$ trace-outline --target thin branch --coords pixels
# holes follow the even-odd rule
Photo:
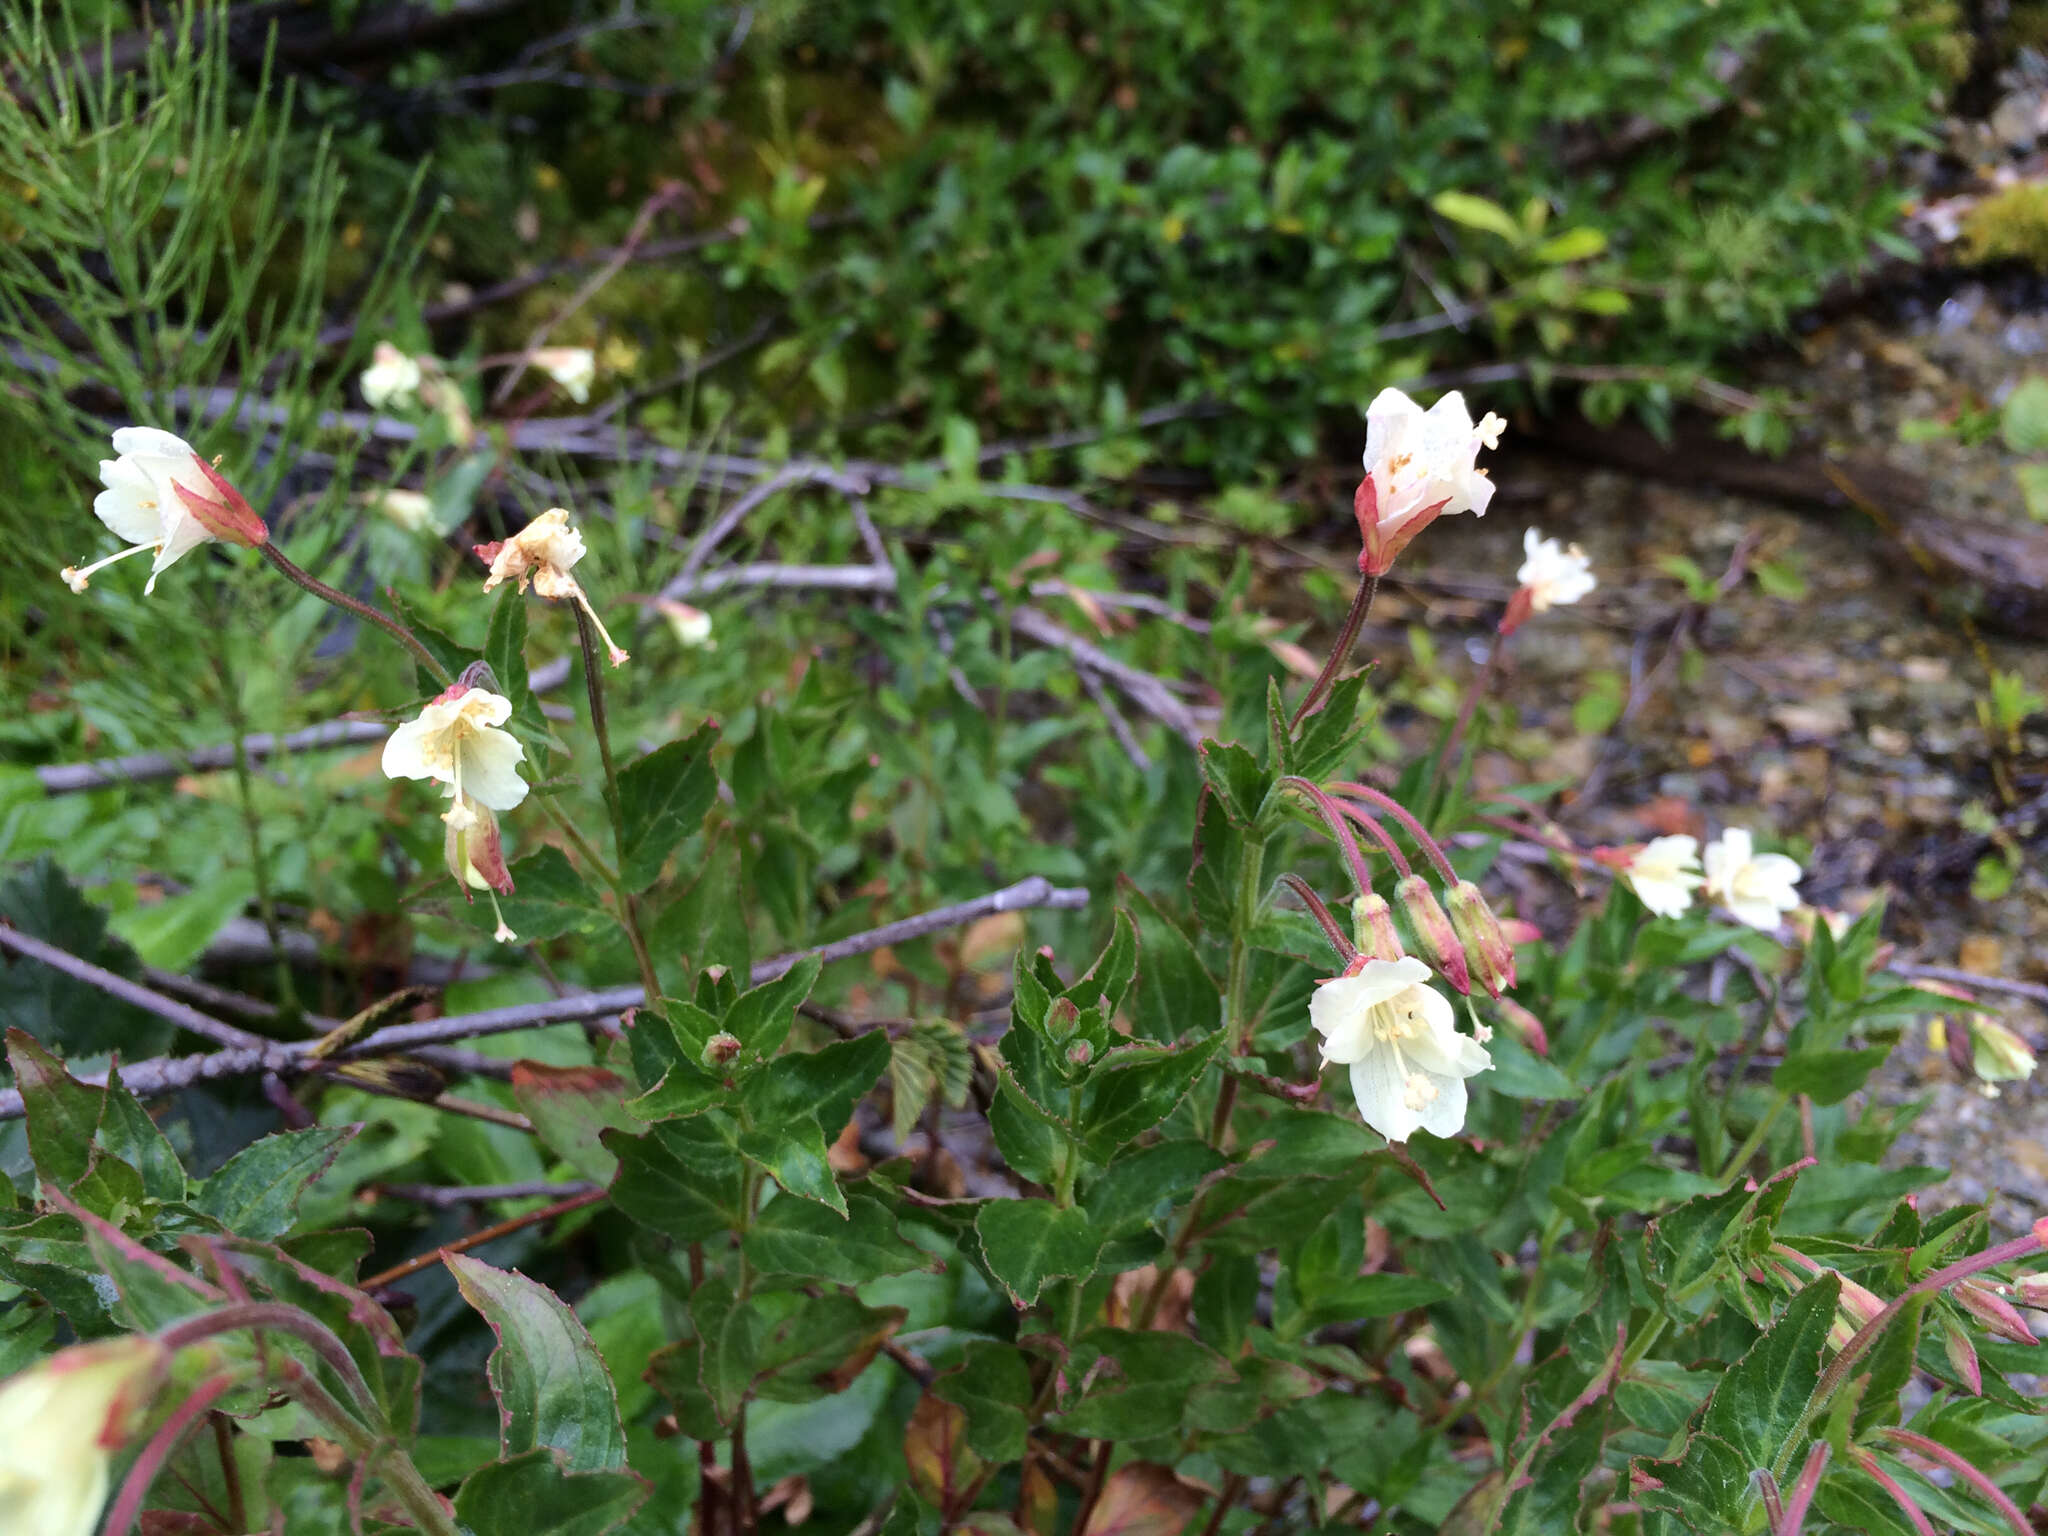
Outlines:
[[[661,590],[660,597],[673,599],[683,595],[682,588],[701,570],[713,551],[752,511],[782,491],[799,485],[823,483],[854,497],[865,492],[865,484],[823,464],[792,463],[763,478],[721,512],[691,548],[677,576]]]
[[[257,1034],[218,1020],[175,998],[128,979],[5,924],[0,924],[0,948],[48,967],[221,1046],[277,1056],[276,1063],[264,1062],[265,1070],[288,1063],[288,1048]]]
[[[229,1031],[241,1042],[209,1055],[155,1058],[132,1063],[121,1069],[122,1084],[139,1097],[151,1097],[208,1082],[269,1073],[285,1076],[307,1071],[315,1041],[280,1044],[235,1029],[170,998],[0,926],[0,942],[74,975],[109,992],[214,1039]],[[438,1019],[387,1026],[324,1059],[324,1064],[400,1054],[424,1055],[426,1049],[466,1039],[610,1016],[644,1004],[644,988],[632,985]],[[812,949],[767,958],[753,966],[750,979],[757,984],[782,976],[802,958],[814,954],[827,963],[909,941],[992,914],[1038,908],[1079,909],[1089,902],[1087,889],[1057,887],[1043,877],[1035,876],[978,898],[919,914]],[[0,1092],[0,1121],[20,1118],[24,1111],[19,1091]],[[105,1073],[87,1075],[83,1081],[104,1084]]]
[[[1883,968],[1908,979],[1922,979],[2006,993],[2048,1005],[2048,986],[2010,978],[1983,975],[1953,967],[1893,961]]]
[[[220,771],[232,767],[235,754],[232,742],[198,747],[187,753],[144,753],[71,764],[39,766],[35,771],[45,794],[56,795],[95,790],[115,785],[166,778],[188,773]],[[251,761],[311,750],[379,742],[388,737],[393,727],[382,721],[341,718],[282,735],[268,732],[251,733],[242,740]]]
[[[386,1184],[373,1186],[371,1192],[377,1198],[389,1197],[436,1209],[455,1209],[467,1205],[519,1199],[540,1198],[558,1201],[591,1192],[599,1186],[587,1181],[555,1182],[537,1180],[494,1185],[446,1186],[415,1184]]]
[[[1010,618],[1016,631],[1034,642],[1066,653],[1077,665],[1096,671],[1119,689],[1137,707],[1159,719],[1191,746],[1199,744],[1204,730],[1192,708],[1178,697],[1163,679],[1121,661],[1096,646],[1065,629],[1040,610],[1026,605],[1011,610]]]

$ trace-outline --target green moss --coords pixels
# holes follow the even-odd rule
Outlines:
[[[2017,259],[2048,271],[2048,183],[2036,182],[2013,186],[1984,199],[1964,220],[1961,233],[1962,252],[1967,260],[1977,262]]]

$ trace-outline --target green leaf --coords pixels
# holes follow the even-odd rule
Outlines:
[[[416,679],[421,692],[429,695],[438,694],[460,675],[477,656],[473,650],[460,644],[426,619],[418,607],[407,600],[396,587],[386,589],[394,612],[400,622],[412,631],[423,647],[447,672],[446,680],[437,678],[422,664],[416,664]]]
[[[828,1146],[816,1117],[804,1118],[759,1126],[742,1132],[737,1143],[742,1154],[769,1172],[787,1193],[818,1202],[842,1216],[847,1213],[846,1201],[828,1161]]]
[[[1821,1371],[1821,1358],[1840,1298],[1840,1278],[1830,1271],[1806,1284],[1791,1300],[1782,1316],[1727,1372],[1709,1400],[1701,1421],[1701,1431],[1726,1441],[1755,1469],[1793,1463],[1801,1447],[1789,1442],[1801,1424]]]
[[[1150,899],[1126,884],[1124,889],[1138,904],[1144,958],[1142,983],[1137,989],[1133,1009],[1137,1034],[1156,1041],[1172,1041],[1188,1036],[1204,1037],[1218,1031],[1221,1021],[1221,991],[1214,977],[1209,974],[1187,934]]]
[[[106,1096],[102,1089],[84,1084],[71,1077],[60,1062],[24,1031],[10,1028],[5,1036],[8,1060],[24,1102],[31,1155],[38,1177],[65,1190],[83,1178],[90,1162]]]
[[[1585,1481],[1599,1465],[1608,1426],[1608,1402],[1604,1400],[1584,1406],[1569,1423],[1551,1434],[1530,1467],[1529,1483],[1511,1494],[1494,1529],[1500,1536],[1546,1536],[1578,1529],[1577,1518]]]
[[[1658,1510],[1680,1517],[1676,1530],[1707,1536],[1701,1520],[1712,1516],[1739,1530],[1744,1529],[1746,1512],[1754,1497],[1751,1466],[1733,1446],[1711,1434],[1695,1433],[1688,1441],[1680,1457],[1670,1461],[1637,1460],[1631,1464],[1631,1489],[1644,1508]]]
[[[1137,975],[1139,954],[1136,930],[1128,911],[1120,910],[1115,914],[1111,941],[1089,971],[1067,991],[1067,999],[1078,1008],[1085,1009],[1101,1002],[1104,1016],[1113,1016],[1121,1006],[1125,994]]]
[[[602,1357],[579,1317],[549,1289],[515,1272],[498,1270],[465,1254],[450,1254],[444,1259],[464,1297],[487,1321],[499,1340],[486,1371],[500,1408],[502,1454],[510,1458],[541,1447],[554,1452],[567,1472],[615,1471],[625,1465],[625,1440],[613,1385]]]
[[[1224,1165],[1227,1159],[1206,1142],[1185,1138],[1164,1141],[1120,1155],[1088,1186],[1082,1204],[1104,1237],[1114,1236],[1149,1219],[1161,1205],[1175,1204],[1211,1173]]]
[[[1239,744],[1205,740],[1200,747],[1200,763],[1204,780],[1232,825],[1246,828],[1255,820],[1263,805],[1272,780],[1248,749]]]
[[[749,1299],[738,1297],[724,1276],[712,1276],[694,1290],[690,1299],[691,1315],[698,1333],[700,1385],[709,1396],[721,1424],[730,1425],[756,1373],[758,1318]]]
[[[625,1105],[632,1088],[619,1074],[597,1066],[556,1067],[523,1059],[512,1066],[512,1091],[521,1110],[528,1116],[540,1141],[581,1175],[598,1183],[609,1183],[617,1167],[617,1158],[601,1141],[606,1129],[631,1135],[644,1123]]]
[[[1223,1037],[1218,1033],[1181,1048],[1165,1048],[1143,1043],[1118,1046],[1092,1065],[1085,1082],[1078,1129],[1091,1156],[1103,1163],[1120,1147],[1153,1128],[1170,1115],[1205,1070]]]
[[[612,1202],[629,1217],[681,1243],[704,1241],[742,1227],[742,1165],[731,1144],[701,1117],[662,1122],[636,1138],[613,1130],[602,1133],[602,1144],[618,1158],[618,1169],[611,1187]]]
[[[669,743],[626,767],[619,775],[619,795],[626,851],[619,871],[629,889],[638,891],[655,882],[671,853],[687,838],[697,832],[716,796],[718,780],[710,760],[719,729],[708,722],[687,738]]]
[[[1290,1332],[1297,1336],[1308,1328],[1392,1316],[1448,1299],[1455,1294],[1449,1286],[1423,1276],[1406,1274],[1359,1274],[1313,1297],[1293,1323]]]
[[[190,1187],[180,1159],[163,1132],[139,1102],[121,1083],[118,1065],[109,1067],[105,1104],[96,1138],[99,1148],[138,1171],[146,1196],[161,1201],[183,1201]]]
[[[1652,1275],[1673,1297],[1685,1295],[1712,1273],[1722,1260],[1723,1239],[1749,1202],[1750,1195],[1739,1187],[1718,1193],[1696,1196],[1649,1224],[1648,1253]]]
[[[500,898],[504,917],[524,942],[534,942],[610,928],[614,920],[594,889],[583,879],[560,849],[551,844],[509,866],[515,893]]]
[[[2014,475],[2021,492],[2024,507],[2029,517],[2035,522],[2048,523],[2048,464],[2026,463],[2015,466]]]
[[[1021,1460],[1025,1452],[1028,1424],[1025,1411],[1031,1398],[1030,1372],[1023,1352],[1013,1345],[994,1341],[974,1341],[967,1346],[961,1367],[936,1379],[930,1390],[942,1400],[966,1411],[965,1437],[970,1448],[987,1462],[1004,1464]]]
[[[114,916],[108,923],[113,932],[133,946],[144,963],[172,971],[183,971],[190,967],[229,921],[238,915],[255,894],[255,880],[246,870],[233,869],[200,882],[184,892]]]
[[[1817,1105],[1828,1106],[1837,1104],[1862,1088],[1872,1073],[1884,1064],[1891,1052],[1890,1046],[1875,1046],[1862,1049],[1814,1050],[1789,1054],[1772,1075],[1772,1088],[1787,1095],[1807,1094]]]
[[[878,1081],[890,1057],[890,1045],[883,1030],[874,1029],[847,1040],[836,1041],[815,1051],[787,1053],[771,1061],[745,1084],[743,1098],[757,1125],[804,1116],[815,1119],[829,1140],[837,1136],[851,1117],[856,1104]]]
[[[5,987],[0,987],[0,1026],[25,1031],[53,1050],[81,1058],[118,1051],[128,1060],[159,1054],[172,1042],[174,1028],[152,1014],[112,998],[94,986],[34,961],[13,957],[8,964]],[[107,916],[89,902],[46,854],[0,885],[0,921],[130,980],[141,980],[141,965],[129,946],[107,933]]]
[[[934,1101],[956,1108],[964,1104],[971,1081],[973,1063],[970,1044],[961,1029],[945,1020],[917,1020],[890,1044],[889,1080],[891,1092],[893,1129],[898,1143],[906,1143],[925,1112]]]
[[[340,1152],[363,1128],[359,1125],[314,1127],[272,1134],[245,1147],[206,1180],[194,1201],[195,1208],[238,1236],[266,1242],[288,1233],[297,1219],[300,1198],[325,1172]]]
[[[2048,377],[2030,375],[2008,397],[2001,411],[2000,427],[2006,446],[2014,453],[2048,453]]]
[[[802,956],[783,976],[743,993],[722,1019],[722,1028],[736,1037],[757,1060],[772,1056],[787,1038],[793,1023],[795,1011],[809,996],[816,983],[822,962],[815,953]]]
[[[857,1194],[848,1198],[844,1217],[815,1202],[797,1199],[771,1200],[743,1235],[743,1250],[759,1274],[792,1276],[854,1286],[887,1276],[931,1269],[935,1264],[930,1254],[903,1239],[889,1210],[873,1197]]]
[[[799,1403],[845,1391],[877,1355],[883,1343],[901,1327],[908,1314],[902,1306],[872,1307],[846,1293],[830,1292],[816,1297],[795,1297],[795,1310],[757,1331],[755,1393],[766,1400]]]
[[[1607,247],[1607,237],[1602,231],[1588,226],[1579,226],[1565,231],[1538,244],[1531,253],[1535,259],[1547,264],[1562,264],[1589,259],[1603,253]]]
[[[1525,237],[1523,229],[1506,209],[1484,197],[1454,190],[1439,193],[1431,199],[1431,206],[1438,214],[1459,224],[1498,235],[1514,247],[1521,247]]]
[[[619,1530],[649,1496],[647,1481],[629,1471],[613,1470],[579,1473],[561,1466],[547,1450],[537,1450],[480,1468],[463,1483],[455,1498],[456,1519],[474,1536],[517,1531],[523,1536],[602,1536]]]
[[[1111,1440],[1140,1439],[1177,1430],[1195,1388],[1232,1379],[1233,1373],[1223,1358],[1196,1340],[1171,1332],[1098,1328],[1086,1335],[1077,1349],[1098,1357],[1081,1370],[1082,1358],[1069,1363],[1072,1371],[1090,1383],[1075,1406],[1052,1421],[1061,1432]]]
[[[988,1268],[1019,1306],[1033,1305],[1046,1281],[1053,1278],[1084,1278],[1093,1272],[1104,1238],[1083,1210],[1060,1209],[1044,1199],[994,1199],[980,1209],[976,1219],[976,1230]]]
[[[1335,683],[1319,709],[1306,720],[1292,749],[1292,771],[1314,782],[1321,782],[1350,761],[1361,733],[1358,720],[1361,699],[1372,674],[1369,667]]]

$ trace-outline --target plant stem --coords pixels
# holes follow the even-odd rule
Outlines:
[[[339,591],[314,577],[286,557],[274,539],[257,546],[270,563],[295,584],[331,605],[344,610],[379,627],[407,648],[436,679],[445,685],[452,681],[447,669],[405,625],[370,604]]]
[[[1246,1479],[1242,1474],[1231,1473],[1226,1476],[1217,1500],[1215,1511],[1203,1529],[1202,1536],[1217,1536],[1230,1510],[1241,1496],[1246,1485]]]
[[[261,819],[255,804],[250,761],[246,746],[247,726],[232,665],[226,623],[216,623],[212,628],[215,673],[233,742],[233,771],[249,854],[259,916],[270,944],[278,982],[280,1007],[289,1015],[301,1011],[293,974],[285,949],[261,841]]]
[[[1721,1172],[1717,1181],[1725,1186],[1735,1178],[1763,1143],[1789,1101],[1788,1095],[1780,1092],[1775,1094],[1769,1107]]]
[[[466,1251],[516,1231],[597,1203],[607,1198],[608,1190],[600,1188],[580,1192],[557,1202],[507,1219],[428,1252],[359,1282],[358,1289],[372,1291],[395,1282],[441,1262],[447,1255]]]
[[[599,643],[594,624],[583,605],[573,605],[576,621],[593,732],[599,748],[604,778],[604,798],[611,822],[617,870],[624,871],[627,859],[627,844],[616,764],[610,739],[603,687]],[[636,901],[620,875],[614,872],[611,879],[619,907],[620,924],[634,952],[648,1006],[660,1011],[661,990],[652,957],[639,921]]]
[[[1381,578],[1375,574],[1362,580],[1330,656],[1290,721],[1290,726],[1298,726],[1318,705],[1348,658],[1371,607]]]

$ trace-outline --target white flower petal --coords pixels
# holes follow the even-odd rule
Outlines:
[[[1407,1141],[1423,1123],[1421,1115],[1408,1106],[1406,1077],[1389,1052],[1377,1051],[1350,1065],[1349,1072],[1351,1086],[1362,1117],[1367,1125],[1391,1141]]]
[[[127,426],[116,430],[112,435],[112,445],[117,455],[172,460],[197,458],[196,451],[185,440],[169,432],[149,427]]]
[[[478,803],[494,811],[508,811],[520,804],[528,792],[528,786],[519,776],[518,765],[524,758],[523,747],[509,732],[486,726],[469,734],[458,747],[462,760],[462,782],[464,791]]]
[[[381,770],[387,777],[410,779],[446,778],[446,773],[437,767],[429,749],[441,731],[423,715],[399,726],[387,740],[381,757]]]
[[[1429,1073],[1428,1077],[1437,1094],[1424,1105],[1418,1116],[1419,1128],[1443,1138],[1453,1137],[1463,1129],[1469,1105],[1466,1085],[1462,1077],[1453,1075],[1445,1076]]]

